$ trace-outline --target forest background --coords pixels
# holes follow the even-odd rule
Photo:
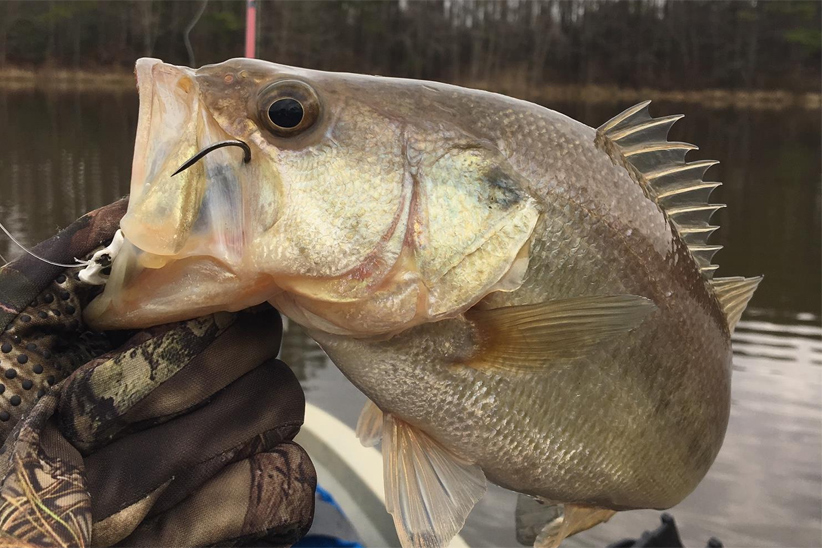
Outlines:
[[[822,77],[822,1],[690,0],[500,0],[367,1],[333,0],[308,2],[257,0],[257,55],[261,58],[295,66],[439,80],[503,92],[534,100],[583,95],[586,100],[614,100],[629,95],[649,95],[676,100],[730,100],[818,107]],[[69,0],[30,1],[6,0],[0,2],[0,87],[40,80],[41,84],[134,85],[130,75],[136,57],[158,57],[170,63],[198,66],[242,55],[246,2],[233,0],[133,0],[129,1]]]

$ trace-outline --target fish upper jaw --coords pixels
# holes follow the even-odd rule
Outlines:
[[[121,223],[125,238],[145,252],[162,256],[175,255],[183,248],[196,218],[203,192],[201,167],[197,166],[175,177],[171,176],[177,168],[197,151],[198,141],[197,131],[199,98],[198,87],[192,70],[166,64],[159,60],[143,58],[137,61],[135,70],[140,100],[138,125],[133,159],[129,209]]]

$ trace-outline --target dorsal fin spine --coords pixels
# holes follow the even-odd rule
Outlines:
[[[634,116],[646,109],[650,105],[651,101],[647,100],[627,109],[604,124],[598,129],[598,132],[607,133],[627,124]]]
[[[691,206],[672,208],[667,209],[668,216],[674,223],[678,230],[683,226],[688,226],[701,227],[708,226],[710,219],[715,212],[726,207],[724,204],[708,204],[703,206]]]
[[[712,280],[715,272],[719,267],[718,265],[710,265],[708,266],[700,267],[699,269],[703,276],[710,281]]]
[[[673,141],[666,141],[647,145],[646,144],[636,145],[632,147],[628,147],[623,150],[624,155],[629,158],[638,154],[650,153],[668,150],[678,150],[680,149],[688,151],[695,150],[699,150],[698,146],[689,143]]]
[[[709,196],[721,183],[703,181],[705,172],[718,162],[713,160],[685,161],[686,154],[697,147],[687,143],[667,141],[667,136],[671,127],[683,115],[675,115],[657,118],[651,117],[648,111],[649,100],[624,111],[598,128],[595,142],[611,156],[612,161],[625,167],[650,198],[660,207],[691,252],[698,267],[705,277],[710,280],[716,268],[709,261],[722,246],[707,245],[707,238],[718,228],[709,224],[711,216],[725,205],[708,203]]]
[[[691,245],[689,248],[700,268],[711,266],[711,261],[714,254],[723,248],[719,245]]]
[[[732,332],[761,278],[712,278],[718,266],[711,263],[712,256],[723,246],[707,244],[708,237],[719,227],[710,224],[711,216],[726,205],[708,203],[709,194],[722,183],[707,182],[703,180],[706,171],[718,162],[711,160],[703,160],[687,163],[685,157],[689,151],[697,149],[693,144],[667,141],[668,130],[682,115],[652,118],[648,110],[649,100],[621,112],[596,130],[595,144],[607,153],[613,162],[626,168],[648,197],[653,200],[666,216],[687,246],[701,274],[710,281]]]
[[[690,186],[674,187],[657,194],[656,199],[660,201],[667,199],[671,199],[680,200],[684,198],[686,194],[691,194],[687,198],[691,201],[697,202],[701,200],[707,201],[708,195],[715,189],[722,184],[717,182],[707,183],[697,184]]]
[[[697,172],[700,180],[703,177],[705,172],[711,167],[720,162],[713,160],[702,160],[697,162],[684,163],[679,165],[669,166],[663,169],[645,174],[646,179],[650,181],[670,176],[686,176],[692,174],[689,172]]]
[[[641,172],[647,172],[659,166],[660,160],[664,157],[667,162],[677,164],[684,163],[687,153],[692,150],[696,150],[698,147],[686,143],[670,142],[664,141],[656,144],[643,144],[636,146],[628,147],[623,149],[623,155],[628,162]]]
[[[678,228],[681,237],[682,237],[686,244],[691,245],[704,245],[711,234],[720,227],[713,225],[707,225],[703,227],[694,227]]]
[[[670,116],[655,118],[650,118],[638,124],[626,127],[611,134],[610,138],[615,141],[621,140],[628,136],[653,128],[663,127],[667,125],[671,126],[685,115],[672,115]]]
[[[636,125],[627,127],[616,132],[610,137],[613,142],[622,141],[623,146],[646,142],[661,141],[665,141],[668,133],[675,122],[682,118],[684,115],[676,115],[666,117],[647,120]]]

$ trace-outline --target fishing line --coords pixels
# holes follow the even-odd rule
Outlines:
[[[176,175],[190,167],[206,155],[211,152],[220,148],[234,146],[241,148],[244,152],[243,163],[249,163],[251,159],[251,150],[248,144],[242,141],[236,140],[226,140],[214,144],[207,147],[199,152],[187,161],[171,175]],[[13,236],[14,235],[0,222],[0,228],[14,244],[21,248],[23,251],[36,259],[48,264],[64,268],[74,268],[83,266],[87,267],[92,263],[89,261],[85,261],[75,258],[76,264],[70,264],[60,263],[44,258],[30,250]],[[0,257],[7,263],[5,258]]]
[[[43,258],[27,248],[13,236],[9,230],[0,222],[0,228],[11,240],[15,244],[28,254],[37,259],[48,264],[64,268],[74,268],[88,265],[88,261],[83,261],[75,258],[76,264],[67,264],[59,263]]]
[[[185,29],[184,34],[184,41],[189,57],[189,66],[192,68],[196,68],[194,51],[190,41],[190,32],[196,25],[203,14],[208,3],[208,0],[204,0],[198,12]]]
[[[203,157],[209,153],[220,148],[232,146],[235,146],[243,149],[244,153],[243,163],[249,163],[251,159],[251,150],[248,144],[239,140],[226,140],[211,145],[203,149],[187,161],[181,166],[171,175],[172,177],[187,169],[193,165]]]

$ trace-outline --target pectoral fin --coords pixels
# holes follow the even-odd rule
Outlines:
[[[550,301],[543,303],[486,310],[470,309],[465,315],[467,319],[475,323],[482,339],[481,349],[469,363],[476,367],[492,367],[510,370],[530,370],[542,368],[552,359],[578,357],[600,342],[623,334],[637,327],[656,307],[649,299],[634,295],[614,295],[607,296],[583,297]]]
[[[532,497],[520,494],[518,498],[516,510],[516,533],[518,542],[524,545],[532,545],[536,548],[557,548],[564,539],[608,520],[614,515],[615,511],[607,509],[570,504],[554,504]]]
[[[459,459],[426,434],[392,415],[385,414],[382,449],[384,462],[384,475],[387,511],[393,516],[398,536],[404,548],[438,548],[446,546],[463,526],[470,511],[486,491],[485,476],[479,467]]]

